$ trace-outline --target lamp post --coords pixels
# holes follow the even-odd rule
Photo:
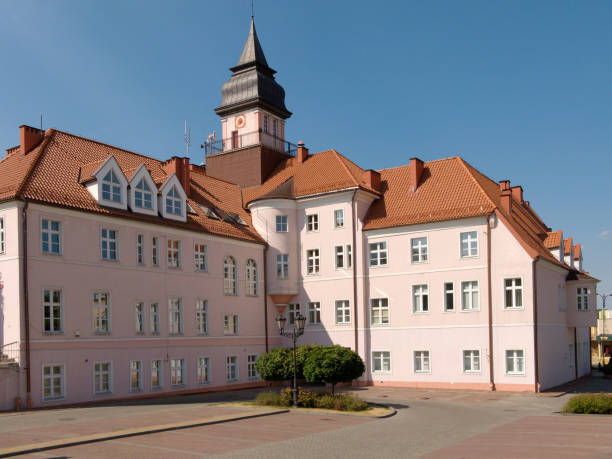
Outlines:
[[[612,296],[610,293],[606,294],[601,293],[597,293],[597,297],[598,295],[602,300],[602,335],[606,335],[606,326],[605,328],[606,320],[606,298]],[[601,361],[603,352],[603,345],[601,341],[600,342],[600,363],[601,365]]]
[[[303,334],[306,320],[306,318],[299,313],[295,317],[295,322],[296,326],[290,330],[285,330],[285,324],[287,319],[283,316],[278,316],[276,320],[281,336],[293,338],[293,408],[297,408],[297,371],[296,354],[297,338]]]

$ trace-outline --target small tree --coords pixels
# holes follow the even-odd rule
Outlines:
[[[255,367],[260,378],[266,381],[281,381],[293,379],[293,352],[292,348],[279,347],[273,349],[269,352],[260,356],[256,362]],[[302,345],[297,348],[296,353],[296,357],[297,379],[304,379],[303,370],[305,361],[311,351],[314,347],[310,345]]]
[[[305,363],[303,371],[306,381],[312,383],[330,383],[332,386],[332,394],[335,394],[335,385],[340,382],[349,382],[361,376],[365,370],[365,366],[359,355],[351,350],[338,345],[331,346],[320,346],[312,349],[309,353]]]

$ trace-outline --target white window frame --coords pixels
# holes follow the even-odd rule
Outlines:
[[[576,306],[577,310],[581,311],[585,311],[589,310],[589,299],[590,289],[587,287],[577,287],[576,294]]]
[[[142,391],[142,361],[138,360],[131,360],[130,363],[130,371],[129,386],[131,392],[135,392]],[[136,377],[137,385],[136,388],[133,384],[134,380],[133,379],[135,375]]]
[[[149,322],[150,328],[150,334],[160,334],[160,307],[158,302],[152,302],[149,306],[150,318]]]
[[[104,361],[94,361],[93,366],[93,391],[94,395],[100,395],[109,394],[113,392],[113,362],[108,360]],[[104,374],[108,376],[108,388],[105,389],[103,386],[103,378]],[[107,370],[104,369],[103,365],[108,365]]]
[[[0,216],[0,255],[2,255],[6,253],[6,239],[5,224],[5,220],[4,216]]]
[[[350,306],[351,308],[350,300],[335,300],[334,307],[335,323],[338,325],[346,325],[352,323],[351,311]],[[341,320],[339,322],[339,312]]]
[[[182,198],[181,194],[177,185],[173,185],[168,191],[165,196],[164,202],[165,210],[166,215],[171,215],[177,217],[182,217],[185,212],[185,202]]]
[[[526,373],[525,350],[520,348],[518,349],[506,349],[504,353],[504,357],[505,373],[507,375],[524,376]],[[517,363],[522,359],[522,364],[523,368],[521,372],[514,369],[511,371],[508,365],[508,358],[510,352],[517,353],[519,352],[523,354],[519,358],[516,354],[512,357],[513,359],[513,367],[516,367]]]
[[[289,254],[277,254],[277,279],[281,280],[285,280],[289,279]]]
[[[429,296],[429,284],[413,284],[412,287],[412,310],[413,314],[426,314],[430,313]]]
[[[334,265],[335,269],[352,269],[352,248],[351,244],[343,244],[334,246]]]
[[[41,252],[45,255],[61,256],[62,254],[63,243],[62,236],[62,221],[54,220],[47,218],[41,218]],[[53,243],[53,236],[57,236],[57,242]],[[57,224],[57,229],[52,228],[53,224]],[[52,247],[57,246],[57,251],[54,251]],[[0,248],[0,253],[4,253],[1,247]],[[45,228],[45,221],[47,224],[47,228]],[[45,242],[45,235],[47,240]],[[47,247],[45,250],[45,243]],[[4,236],[0,236],[1,239]],[[1,241],[0,245],[2,245]]]
[[[277,233],[287,233],[288,231],[288,216],[286,215],[276,215],[276,224],[275,228]]]
[[[524,310],[524,302],[523,289],[524,285],[522,277],[517,277],[515,278],[504,278],[502,282],[503,294],[503,302],[505,310]],[[519,306],[516,305],[516,291],[520,292],[521,305]],[[512,304],[508,305],[507,293],[509,290],[512,294]],[[506,282],[511,280],[511,285],[507,287]],[[520,285],[516,286],[516,281],[520,281]]]
[[[119,176],[114,169],[110,168],[102,177],[101,184],[101,200],[105,202],[109,202],[115,204],[119,204],[123,203],[124,199],[121,181],[120,182]],[[109,197],[105,197],[106,194]]]
[[[246,295],[255,297],[258,296],[258,278],[257,265],[254,259],[248,259],[246,263]]]
[[[319,232],[319,215],[318,213],[314,213],[312,214],[307,214],[306,217],[306,232],[310,233],[315,232]]]
[[[455,283],[451,281],[449,282],[443,282],[443,295],[444,312],[455,312],[457,308],[456,309],[456,305],[455,288],[454,290]],[[452,294],[452,308],[448,308],[448,294]],[[449,284],[453,288],[447,289]]]
[[[388,298],[370,298],[370,317],[371,325],[376,326],[385,325],[389,325],[390,321],[390,317],[389,302]],[[386,311],[386,317],[384,316]]]
[[[131,210],[136,213],[158,216],[158,189],[145,164],[141,164],[131,177],[128,193],[129,198],[128,203]],[[151,207],[149,208],[145,206],[147,194],[150,195]],[[145,191],[144,187],[140,188],[141,182],[150,189]],[[142,205],[136,204],[139,199]],[[137,194],[140,194],[140,198],[137,198]]]
[[[135,305],[135,334],[145,334],[145,316],[146,318],[145,309],[145,302],[138,301]]]
[[[414,372],[417,373],[429,374],[432,372],[431,357],[431,353],[429,350],[425,350],[421,349],[422,350],[415,350],[413,353],[413,358]],[[427,358],[427,364],[428,368],[424,370],[425,356],[426,354]],[[417,361],[421,362],[420,363],[420,369],[417,369]]]
[[[392,374],[392,368],[391,351],[372,351],[371,357],[372,367],[372,374]],[[379,363],[380,369],[376,370],[377,360]],[[385,369],[385,359],[388,364],[388,369]]]
[[[482,371],[482,364],[481,353],[480,349],[464,349],[461,354],[462,362],[462,367],[463,373],[470,374],[480,374]],[[466,362],[466,357],[469,357],[470,367],[467,369]],[[474,368],[474,363],[478,361],[478,368],[476,371]]]
[[[334,226],[334,229],[339,229],[344,228],[344,209],[335,209],[334,212],[334,218],[333,222]]]
[[[460,233],[460,258],[477,258],[479,255],[479,248],[478,231],[467,231]],[[465,242],[467,245],[467,253],[464,255],[463,247],[464,239],[465,235]],[[476,247],[475,248],[475,253],[473,253],[473,249],[472,244],[475,240]],[[476,235],[473,239],[472,235]]]
[[[167,267],[170,269],[181,269],[181,241],[178,239],[167,239]]]
[[[196,362],[197,374],[196,372],[197,383],[201,385],[206,384],[210,384],[210,357],[198,357]]]
[[[101,259],[104,261],[109,261],[116,262],[120,260],[119,253],[119,231],[108,227],[104,227],[100,229],[100,241]],[[110,237],[112,233],[114,237]],[[114,251],[112,248],[114,245]],[[114,258],[112,256],[114,252]]]
[[[321,306],[320,302],[308,302],[308,323],[311,325],[321,325]]]
[[[187,221],[187,196],[180,182],[175,174],[173,172],[162,187],[158,199],[158,208],[163,218],[170,219],[183,222]],[[180,214],[172,213],[167,212],[167,201],[168,199],[172,201],[180,201]],[[168,196],[173,190],[177,193],[178,197]],[[173,204],[172,209],[176,209]]]
[[[255,380],[259,379],[259,375],[258,374],[255,366],[258,356],[259,355],[253,354],[247,356],[247,376],[249,380]]]
[[[239,379],[238,356],[226,356],[226,381],[236,381]]]
[[[412,238],[410,240],[411,253],[410,258],[412,264],[425,263],[429,261],[428,241],[428,237],[424,236],[420,237]],[[414,258],[416,254],[416,259]]]
[[[64,363],[47,363],[42,365],[41,372],[41,387],[42,401],[50,401],[61,400],[66,398],[66,369]],[[59,367],[61,370],[59,376],[60,382],[59,387],[61,391],[58,395],[45,396],[45,380],[51,380],[51,386],[52,392],[54,392],[55,386],[54,381],[55,377],[53,369]],[[50,368],[50,376],[45,375],[45,368]]]
[[[170,380],[171,386],[184,386],[186,383],[186,368],[185,359],[170,359]]]
[[[207,272],[208,270],[207,248],[206,244],[196,242],[194,245],[194,267],[196,272]]]
[[[196,326],[196,334],[201,335],[207,335],[209,327],[208,326],[209,315],[208,312],[208,300],[204,299],[198,299],[196,302],[196,310],[195,314]]]
[[[168,331],[170,335],[181,335],[184,333],[183,320],[183,306],[182,299],[177,297],[173,297],[168,299],[168,315],[169,319],[168,324]]]
[[[238,294],[237,287],[237,265],[236,260],[233,256],[229,255],[224,258],[223,272],[224,280],[224,295],[229,295],[234,296]]]
[[[139,180],[134,189],[134,207],[144,210],[153,210],[154,202],[153,190],[147,180],[144,177]]]
[[[306,271],[307,275],[316,275],[320,274],[320,250],[317,248],[311,249],[306,250],[306,264],[307,262]]]
[[[145,237],[143,233],[138,233],[137,236],[137,242],[136,246],[137,250],[137,264],[142,266],[145,265],[145,257],[144,250],[145,252],[144,241]]]
[[[223,318],[223,324],[224,336],[239,336],[239,318],[238,314],[225,314]]]
[[[151,240],[152,244],[152,266],[157,267],[159,266],[159,237],[157,236],[153,236]]]
[[[162,389],[163,385],[163,359],[152,359],[151,362],[151,390],[158,390]],[[154,385],[155,378],[153,376],[155,373],[158,383],[159,384]]]
[[[110,292],[106,291],[101,291],[97,290],[93,292],[92,304],[93,322],[93,334],[111,334],[111,312],[111,297]],[[98,310],[102,311],[106,308],[106,329],[102,328],[103,319],[101,319],[101,315],[95,315]],[[102,296],[106,296],[106,306],[100,306],[100,301]],[[99,298],[96,304],[96,296],[100,297]]]
[[[290,325],[295,325],[296,323],[296,318],[301,312],[301,308],[300,303],[290,303],[292,304],[288,304],[287,309],[288,315],[287,319],[287,323]]]
[[[88,187],[91,194],[97,199],[99,204],[103,206],[127,210],[128,206],[127,192],[128,182],[114,157],[110,156],[93,175],[95,176],[96,182]],[[111,199],[104,199],[104,185],[109,184],[105,179],[110,171],[112,171],[119,182],[118,185],[120,189],[120,201],[112,201],[112,186],[117,186],[117,184],[110,184],[111,188]]]
[[[480,311],[480,297],[479,280],[474,280],[470,281],[461,281],[461,311],[465,312]],[[465,300],[464,293],[470,293],[469,300],[469,304],[466,305]],[[476,294],[477,302],[478,303],[476,307],[474,307],[474,293]],[[469,288],[466,292],[466,285],[469,284]],[[476,286],[475,290],[473,284],[477,285]]]
[[[372,268],[380,267],[384,267],[388,266],[388,250],[386,241],[381,241],[379,242],[373,242],[368,244],[369,262],[369,267]]]
[[[47,287],[42,288],[42,317],[43,321],[42,328],[44,334],[64,334],[64,316],[63,295],[63,291],[61,288]],[[54,301],[54,293],[59,291],[59,302]],[[49,330],[46,326],[47,316],[46,311],[48,307],[49,315]],[[55,317],[54,308],[59,307],[59,317]],[[59,318],[59,327],[56,329],[54,325],[54,320]],[[49,291],[49,301],[45,301],[45,292]]]

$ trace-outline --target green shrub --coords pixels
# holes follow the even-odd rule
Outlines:
[[[279,347],[273,349],[269,352],[260,356],[257,360],[255,366],[258,375],[265,381],[283,381],[293,379],[293,352],[292,348]],[[301,345],[296,350],[296,371],[298,379],[304,379],[303,370],[304,364],[310,353],[317,346],[307,345]]]
[[[604,393],[598,394],[583,394],[572,397],[566,404],[563,411],[567,413],[590,414],[612,414],[612,395],[608,395]]]
[[[290,406],[292,403],[286,403],[281,394],[274,392],[261,392],[256,398],[254,403],[257,405],[268,406]]]
[[[293,403],[293,392],[292,388],[287,388],[281,389],[280,396],[285,407],[286,406],[291,406]],[[298,392],[299,394],[299,390],[298,388]]]
[[[331,409],[341,411],[362,411],[368,408],[367,403],[363,400],[353,396],[347,395],[324,394],[316,399],[316,408]]]
[[[337,345],[331,346],[318,346],[311,349],[306,358],[303,369],[304,376],[307,382],[312,383],[330,383],[332,386],[332,395],[335,391],[335,385],[340,382],[349,382],[361,376],[365,370],[365,366],[360,356],[350,349]]]

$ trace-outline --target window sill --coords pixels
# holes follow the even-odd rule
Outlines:
[[[412,314],[415,315],[426,315],[430,314],[430,311],[412,311]]]
[[[468,371],[464,370],[463,373],[463,374],[468,375],[479,375],[483,373],[480,371]]]
[[[352,322],[344,322],[340,323],[336,322],[335,325],[340,326],[348,326],[352,325]]]
[[[371,323],[370,326],[372,328],[385,328],[390,326],[390,323]]]
[[[137,388],[139,389],[130,389],[130,393],[136,393],[143,392],[143,389],[141,388]]]
[[[506,372],[505,374],[506,376],[517,377],[525,377],[526,375],[526,373],[510,373]]]
[[[113,392],[109,390],[109,391],[100,392],[96,392],[95,391],[94,396],[103,396],[112,395]]]
[[[372,370],[372,374],[375,375],[389,375],[393,374],[392,371],[378,371]]]
[[[184,336],[184,333],[182,332],[178,332],[174,333],[169,333],[169,336]]]
[[[109,331],[93,331],[94,335],[111,335],[111,332]]]
[[[195,269],[194,272],[202,274],[208,274],[208,270],[207,269],[201,270],[203,269]]]
[[[64,332],[62,331],[45,331],[44,330],[43,335],[47,336],[60,335],[64,335]]]
[[[427,371],[414,371],[415,374],[432,374],[431,370]]]
[[[103,262],[118,263],[121,261],[118,259],[111,259],[101,258],[100,261]]]
[[[416,261],[412,260],[411,259],[411,264],[415,265],[428,264],[430,263],[429,260]]]
[[[226,382],[230,383],[234,382],[238,382],[240,380],[237,378],[233,378],[235,379],[226,379]]]
[[[457,311],[454,309],[450,309],[446,310],[447,309],[443,310],[443,313],[454,313]]]
[[[196,335],[202,337],[209,336],[209,333],[207,332],[197,332]]]
[[[42,252],[41,252],[42,256],[58,257],[62,257],[63,254],[61,253]]]
[[[238,296],[238,294],[236,293],[225,293],[224,291],[224,296]]]
[[[162,391],[163,389],[163,387],[162,386],[159,386],[155,387],[151,387],[151,390],[154,391]]]
[[[475,259],[479,258],[479,255],[470,255],[466,256],[460,256],[460,259]]]
[[[504,307],[503,311],[524,311],[525,309],[525,307]]]
[[[245,294],[246,297],[252,298],[256,298],[260,295],[257,295]]]
[[[390,265],[386,264],[382,264],[378,265],[369,265],[369,268],[374,269],[382,268],[386,268]]]
[[[462,309],[458,312],[464,313],[467,313],[480,312],[480,308],[476,309]]]
[[[64,394],[63,396],[57,397],[48,398],[44,398],[43,397],[42,402],[52,402],[56,401],[65,400],[66,398]]]

